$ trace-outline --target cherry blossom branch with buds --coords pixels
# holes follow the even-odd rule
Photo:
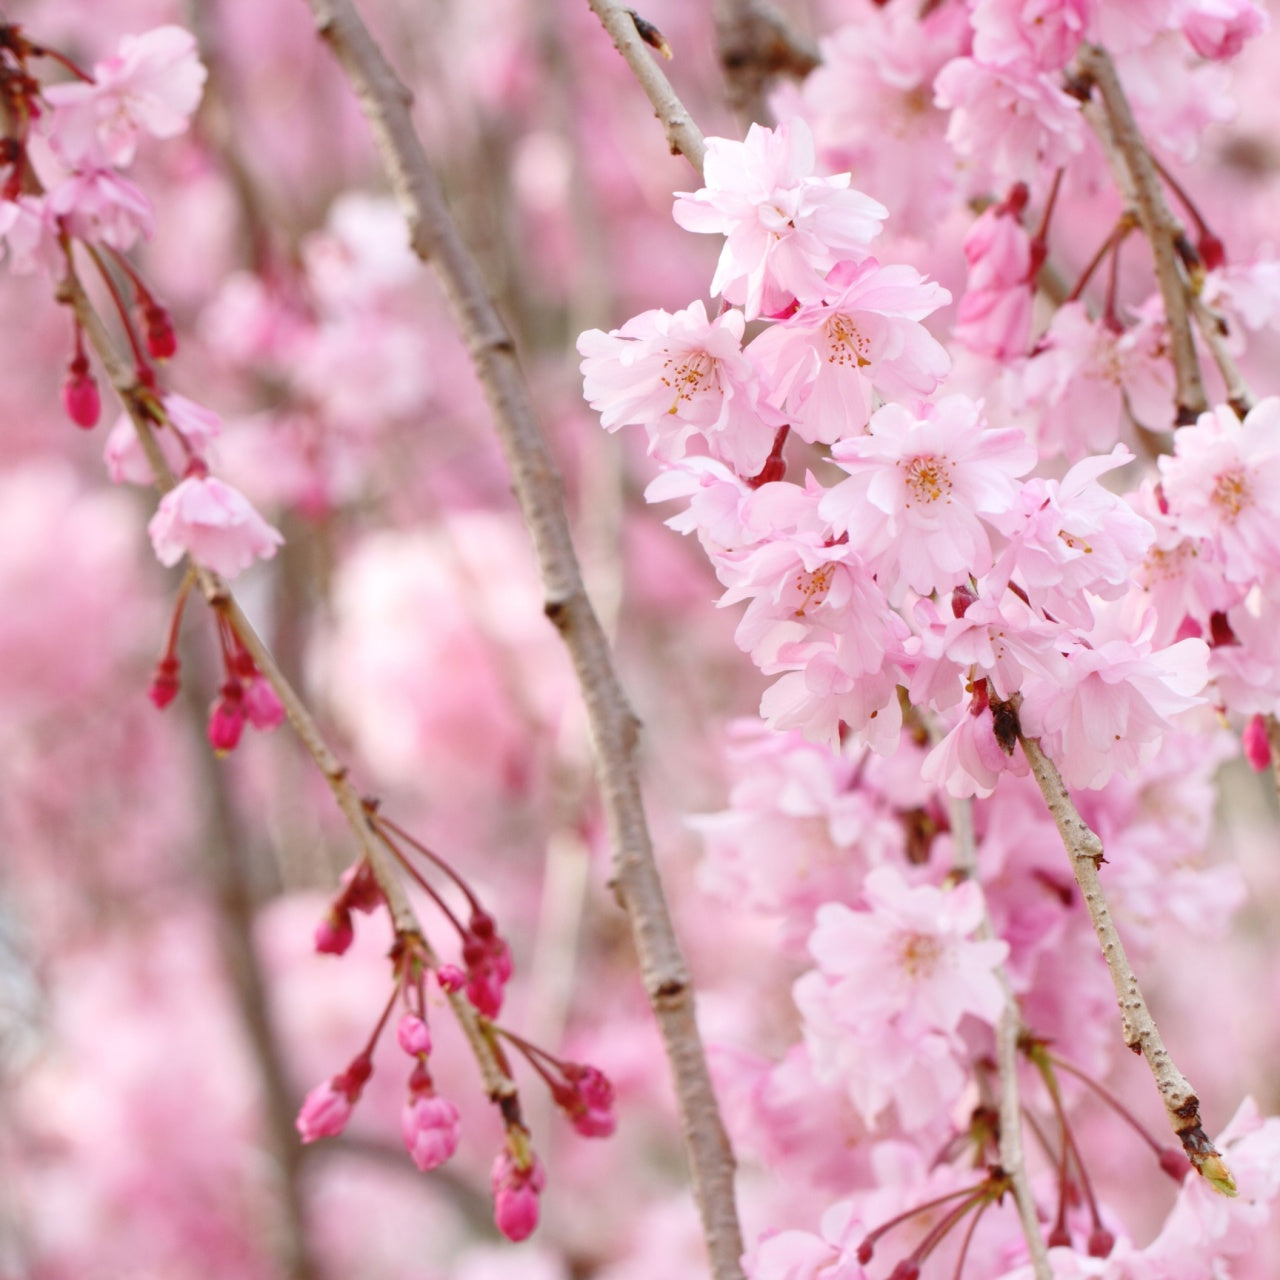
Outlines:
[[[536,550],[546,598],[545,609],[567,646],[584,696],[614,853],[614,886],[631,923],[643,981],[658,1022],[675,1081],[694,1186],[714,1275],[723,1280],[741,1276],[742,1241],[734,1200],[734,1160],[715,1097],[695,1017],[692,988],[657,872],[634,760],[638,723],[616,675],[610,647],[584,589],[564,507],[561,479],[545,442],[514,351],[514,342],[490,300],[483,278],[456,228],[409,114],[410,96],[347,0],[310,0],[318,29],[346,73],[368,118],[393,187],[409,223],[412,249],[435,267],[448,294],[489,401],[521,510]],[[671,134],[701,159],[702,138],[671,94],[680,123]],[[641,44],[632,17],[629,33],[611,29],[620,48]]]
[[[430,965],[436,962],[395,866],[369,825],[364,800],[349,777],[348,769],[333,752],[306,705],[282,671],[221,576],[193,562],[192,571],[206,602],[230,625],[263,677],[274,689],[295,732],[326,781],[338,805],[356,837],[362,859],[367,863],[385,900],[396,936],[415,940]],[[155,437],[153,420],[146,407],[148,394],[127,362],[121,357],[76,272],[68,250],[66,273],[58,297],[70,306],[130,418],[154,475],[156,489],[164,495],[178,483]],[[478,1063],[486,1091],[495,1102],[514,1095],[515,1085],[494,1056],[490,1042],[480,1029],[475,1009],[462,993],[450,993],[450,1004]]]

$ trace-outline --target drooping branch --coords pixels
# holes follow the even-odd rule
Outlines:
[[[435,965],[436,956],[424,934],[395,865],[368,822],[363,799],[350,778],[347,768],[336,756],[307,707],[221,577],[198,564],[191,565],[198,585],[209,606],[222,614],[282,703],[288,720],[330,788],[385,899],[394,930],[399,937],[412,940],[428,964]],[[132,366],[121,356],[77,275],[69,248],[66,254],[67,273],[59,289],[59,300],[70,306],[131,420],[152,471],[155,487],[162,495],[178,483],[155,437],[153,420],[147,406],[148,392],[136,379]],[[452,1010],[476,1058],[486,1092],[496,1103],[513,1096],[516,1086],[501,1065],[479,1023],[479,1016],[462,991],[448,996]]]
[[[1052,1270],[1027,1170],[1022,1140],[1022,1112],[1017,1076],[1019,1061],[1019,1041],[1023,1029],[1020,1009],[1003,963],[994,970],[1004,999],[996,1030],[996,1050],[999,1093],[999,1155],[1002,1169],[1009,1178],[1023,1234],[1027,1244],[1035,1280],[1052,1280]],[[978,871],[971,799],[951,797],[948,804],[955,868],[967,878],[977,879]],[[977,933],[978,938],[993,939],[997,937],[984,902],[982,920]]]
[[[1193,1166],[1221,1193],[1235,1195],[1235,1185],[1228,1168],[1203,1128],[1197,1095],[1168,1052],[1124,948],[1100,882],[1099,867],[1105,860],[1101,840],[1081,817],[1053,761],[1045,755],[1038,740],[1018,734],[1026,758],[1060,834],[1115,987],[1126,1045],[1146,1059],[1172,1127]]]
[[[1084,81],[1096,87],[1101,102],[1091,98],[1084,110],[1103,147],[1122,196],[1134,209],[1151,248],[1157,280],[1163,301],[1175,373],[1177,421],[1179,425],[1193,423],[1208,405],[1192,333],[1187,282],[1179,266],[1176,244],[1184,232],[1166,202],[1154,163],[1140,131],[1109,54],[1097,45],[1085,44],[1078,55],[1077,64]]]
[[[706,149],[704,137],[662,70],[657,65],[637,29],[635,12],[611,0],[587,0],[589,4],[610,36],[652,104],[655,114],[664,127],[672,154],[684,154],[701,177]]]
[[[448,295],[487,396],[524,519],[534,544],[544,588],[546,613],[561,633],[572,660],[588,712],[598,777],[612,842],[615,890],[630,919],[644,985],[654,1010],[674,1077],[694,1186],[714,1275],[720,1280],[741,1277],[742,1244],[734,1200],[734,1161],[714,1093],[694,1013],[693,991],[662,890],[642,803],[634,756],[639,726],[616,675],[608,642],[585,592],[564,506],[561,479],[544,439],[509,334],[490,299],[483,278],[457,230],[409,115],[410,93],[396,77],[348,0],[309,0],[319,28],[349,78],[370,123],[395,192],[407,218],[414,252],[434,265]],[[701,157],[702,138],[683,112],[682,144]],[[633,42],[641,43],[628,16]],[[625,35],[614,38],[625,51]]]

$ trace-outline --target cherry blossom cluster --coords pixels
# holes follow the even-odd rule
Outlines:
[[[782,124],[708,142],[702,190],[676,195],[675,222],[725,239],[710,289],[721,307],[646,312],[615,330],[580,337],[585,396],[608,429],[642,426],[659,469],[645,496],[685,505],[667,524],[700,540],[723,588],[721,606],[743,605],[735,640],[772,682],[759,707],[772,738],[747,732],[730,810],[694,821],[707,842],[706,887],[774,922],[800,973],[792,991],[804,1035],[779,1062],[726,1051],[724,1081],[748,1146],[827,1189],[850,1142],[867,1152],[860,1193],[830,1210],[820,1232],[767,1235],[746,1260],[752,1278],[873,1276],[891,1241],[900,1240],[893,1278],[914,1277],[936,1251],[982,1275],[1032,1275],[1014,1216],[985,1212],[1010,1190],[998,1165],[994,1033],[1009,990],[1019,1005],[1025,1095],[1046,1112],[1033,1183],[1056,1275],[1158,1275],[1174,1256],[1191,1276],[1223,1266],[1280,1188],[1266,1172],[1280,1134],[1247,1103],[1221,1140],[1250,1204],[1224,1209],[1192,1178],[1152,1244],[1136,1246],[1093,1186],[1099,1159],[1074,1132],[1107,1101],[1078,1090],[1115,1068],[1112,993],[1058,836],[1017,743],[1037,738],[1107,848],[1107,885],[1138,955],[1161,920],[1220,931],[1244,895],[1231,871],[1202,867],[1217,766],[1238,748],[1211,715],[1230,716],[1256,768],[1269,760],[1268,730],[1280,708],[1269,635],[1277,590],[1271,505],[1279,399],[1246,399],[1221,350],[1274,319],[1271,267],[1229,268],[1225,243],[1158,159],[1159,178],[1193,224],[1176,267],[1208,326],[1201,354],[1222,368],[1224,403],[1198,415],[1181,408],[1163,296],[1121,263],[1139,221],[1132,208],[1089,205],[1110,181],[1087,114],[1100,110],[1081,50],[1107,45],[1154,145],[1186,159],[1204,123],[1228,110],[1221,65],[1268,22],[1255,4],[978,3],[870,6],[823,44],[824,66],[776,102]],[[919,253],[918,236],[966,203],[962,289],[948,289],[872,248]],[[821,1136],[801,1116],[802,1098],[846,1113]],[[953,825],[956,802],[973,802],[976,866]],[[1159,1168],[1181,1182],[1187,1166],[1178,1152],[1148,1137]],[[1178,790],[1180,800],[1157,819],[1143,805]],[[902,164],[885,137],[911,140],[912,164]]]
[[[745,142],[710,141],[707,189],[677,200],[677,218],[698,229],[728,232],[715,280],[746,306],[709,322],[700,302],[676,316],[650,312],[610,335],[594,331],[581,339],[586,394],[607,427],[642,424],[664,469],[648,496],[690,499],[672,527],[698,533],[725,588],[722,605],[748,601],[736,640],[773,682],[760,709],[773,728],[797,728],[827,744],[849,732],[889,753],[900,743],[903,689],[912,706],[950,726],[924,765],[926,775],[957,795],[988,794],[1013,760],[993,734],[993,705],[1019,698],[1022,725],[1043,742],[1071,784],[1093,787],[1154,754],[1176,715],[1201,702],[1209,655],[1202,639],[1155,636],[1156,617],[1131,577],[1156,538],[1154,527],[1099,482],[1132,457],[1123,447],[1084,459],[1059,480],[1030,477],[1037,451],[1021,429],[991,426],[980,402],[960,392],[927,399],[948,370],[947,354],[921,323],[950,296],[906,267],[881,267],[865,248],[885,213],[842,181],[815,178],[809,128],[798,119],[774,132],[755,126]],[[828,449],[845,478],[826,486],[810,472],[802,485],[781,478],[781,450],[789,433]],[[782,317],[742,348],[745,321],[758,318],[763,299]],[[747,174],[760,191],[742,190]]]

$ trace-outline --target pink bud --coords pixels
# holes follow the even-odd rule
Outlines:
[[[142,313],[145,333],[145,341],[149,354],[156,359],[169,359],[176,353],[177,345],[171,319],[167,310],[153,300],[149,300]]]
[[[207,732],[210,743],[216,752],[223,753],[233,750],[239,742],[244,725],[245,717],[243,686],[238,681],[230,680],[223,685],[219,697],[212,706]]]
[[[332,1080],[313,1088],[304,1101],[296,1120],[296,1126],[303,1142],[309,1143],[326,1136],[336,1136],[344,1130],[352,1110],[352,1101],[347,1095],[335,1087]]]
[[[434,1095],[412,1097],[402,1112],[402,1130],[406,1148],[419,1169],[425,1172],[439,1167],[453,1155],[459,1143],[460,1131],[459,1111],[452,1102]]]
[[[68,366],[68,376],[63,388],[63,403],[69,418],[79,427],[89,430],[98,422],[101,408],[100,397],[96,381],[89,371],[87,359],[82,355],[77,355]]]
[[[554,1086],[552,1090],[553,1098],[567,1113],[575,1130],[585,1137],[606,1137],[612,1134],[616,1126],[616,1118],[613,1111],[614,1091],[612,1084],[604,1074],[592,1066],[569,1063],[563,1067],[566,1084]]]
[[[405,1054],[425,1056],[430,1054],[432,1049],[432,1041],[429,1029],[425,1021],[416,1014],[406,1013],[400,1020],[397,1027],[397,1040]]]
[[[149,698],[158,709],[162,709],[171,703],[179,691],[179,660],[171,655],[160,660],[153,674],[152,682],[148,692]]]
[[[354,938],[354,930],[350,912],[344,907],[334,906],[316,928],[314,939],[316,951],[320,953],[342,955],[348,950]]]
[[[1115,1236],[1103,1226],[1099,1225],[1094,1227],[1089,1236],[1087,1244],[1087,1252],[1090,1257],[1105,1258],[1111,1254],[1115,1244]]]
[[[267,680],[260,676],[256,676],[245,684],[244,703],[245,714],[254,727],[260,730],[269,730],[277,727],[285,720],[285,709],[274,689]]]
[[[1260,772],[1268,768],[1271,763],[1271,751],[1264,717],[1259,714],[1253,716],[1246,725],[1242,735],[1242,742],[1245,758],[1253,769]]]
[[[502,1234],[515,1243],[525,1239],[536,1229],[539,1213],[538,1195],[545,1184],[545,1175],[536,1157],[531,1157],[531,1162],[527,1168],[522,1169],[517,1166],[509,1151],[504,1149],[495,1160],[491,1174],[491,1183],[494,1196],[494,1211],[495,1223]]]
[[[452,994],[462,990],[466,982],[466,976],[462,969],[455,965],[449,964],[441,964],[436,971],[437,979],[443,991]]]
[[[361,860],[347,869],[342,878],[343,891],[342,899],[348,908],[367,914],[371,913],[383,903],[384,897],[375,877],[367,863]]]

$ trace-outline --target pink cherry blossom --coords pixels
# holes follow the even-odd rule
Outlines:
[[[1233,57],[1240,52],[1246,41],[1267,31],[1270,25],[1268,13],[1250,0],[1184,0],[1178,19],[1184,34],[1197,53],[1208,59],[1224,59]]]
[[[930,885],[910,886],[894,868],[880,867],[871,871],[864,882],[865,910],[855,911],[842,904],[830,904],[819,909],[809,948],[821,971],[836,982],[836,998],[848,1002],[840,1015],[852,1022],[864,1017],[869,1022],[894,1018],[905,1031],[954,1032],[966,1013],[993,1024],[1004,1002],[993,971],[1009,952],[1005,941],[971,939],[983,918],[981,890],[971,880],[946,891]]]
[[[819,510],[837,532],[846,532],[891,600],[900,600],[906,587],[923,594],[948,589],[991,568],[991,544],[984,520],[1011,509],[1018,493],[1014,478],[1030,469],[1035,455],[1021,431],[987,429],[979,405],[963,396],[950,396],[915,413],[896,404],[886,405],[872,416],[868,434],[838,442],[831,454],[849,476],[825,496]]]
[[[68,177],[51,190],[47,198],[48,212],[73,236],[123,252],[131,250],[140,236],[148,240],[154,233],[154,214],[150,201],[138,188],[109,168],[84,169]]]
[[[424,1172],[437,1168],[450,1159],[457,1149],[460,1139],[460,1117],[457,1107],[447,1099],[431,1094],[419,1094],[406,1101],[402,1114],[402,1129],[405,1145],[417,1167]]]
[[[1034,478],[1023,484],[1017,509],[996,521],[1009,541],[991,577],[1003,584],[1014,580],[1036,606],[1059,620],[1087,628],[1093,620],[1085,591],[1103,599],[1119,599],[1129,588],[1132,572],[1142,563],[1155,538],[1155,529],[1126,503],[1098,484],[1098,478],[1134,460],[1125,446],[1117,445],[1110,454],[1085,458],[1070,469],[1061,481]]]
[[[1099,608],[1100,620],[1086,642],[1066,653],[1067,673],[1053,684],[1030,678],[1024,688],[1024,701],[1019,715],[1028,735],[1038,737],[1070,786],[1100,787],[1117,772],[1124,772],[1152,759],[1176,715],[1204,701],[1200,694],[1207,680],[1208,647],[1202,640],[1189,638],[1163,649],[1154,649],[1150,640],[1156,621],[1148,615],[1136,633],[1125,626],[1118,607]]]
[[[1058,309],[1034,356],[1024,364],[1018,375],[1020,406],[1034,410],[1038,419],[1037,442],[1043,453],[1059,450],[1074,462],[1088,453],[1109,450],[1118,440],[1133,441],[1132,421],[1152,431],[1171,427],[1174,409],[1173,384],[1167,357],[1167,338],[1162,316],[1151,309],[1141,312],[1134,327],[1123,329],[1091,318],[1082,303],[1070,301]]]
[[[829,274],[822,298],[803,304],[794,315],[763,332],[746,351],[763,373],[771,401],[786,412],[794,430],[805,439],[829,444],[864,427],[878,395],[886,399],[926,396],[935,390],[951,366],[945,351],[919,321],[950,301],[950,294],[908,266],[881,266],[870,258],[859,265],[841,264]]]
[[[166,392],[161,398],[167,422],[174,430],[157,429],[155,437],[172,470],[181,473],[192,456],[206,462],[210,462],[214,444],[221,435],[221,418],[214,411],[177,393]],[[129,415],[121,415],[109,434],[104,447],[104,457],[110,477],[116,483],[124,482],[149,486],[155,484],[155,477]]]
[[[805,300],[821,292],[826,274],[841,260],[862,261],[888,212],[881,204],[851,187],[850,174],[824,178],[813,177],[816,164],[812,132],[797,118],[773,130],[752,124],[744,142],[708,137],[704,169],[705,186],[696,193],[677,193],[674,218],[686,230],[727,236],[710,291],[744,307],[748,319],[783,312],[795,299]]]
[[[227,484],[210,476],[190,475],[163,497],[148,527],[155,553],[162,565],[173,566],[185,555],[221,575],[232,578],[258,559],[270,559],[283,542],[282,534],[266,523],[243,495]]]
[[[971,36],[967,12],[958,6],[936,5],[917,11],[891,4],[862,6],[852,20],[820,40],[821,63],[801,84],[798,111],[812,127],[821,163],[830,170],[855,172],[861,189],[874,193],[892,212],[894,229],[911,236],[928,237],[955,197],[957,162],[945,139],[947,115],[932,105],[932,84],[942,65],[967,51]],[[781,118],[791,114],[785,87],[780,85],[773,99]],[[918,163],[902,164],[899,158],[909,150]]]
[[[1089,0],[978,0],[971,9],[974,34],[973,53],[977,60],[988,65],[999,65],[1023,62],[1042,70],[1060,69],[1071,59],[1083,38],[1090,7]]]
[[[651,453],[667,462],[683,458],[690,439],[701,436],[704,446],[747,478],[758,474],[769,454],[782,417],[758,402],[755,368],[741,351],[744,322],[741,312],[730,311],[709,320],[704,304],[699,300],[675,315],[660,310],[645,312],[609,335],[593,329],[579,336],[585,397],[601,414],[602,425],[612,431],[625,424],[643,424],[649,433]]]
[[[197,56],[195,37],[188,31],[172,24],[121,39],[118,53],[94,66],[92,83],[77,81],[47,87],[44,96],[54,107],[51,131],[54,144],[69,163],[76,165],[98,153],[110,165],[127,166],[134,158],[140,132],[159,138],[170,138],[186,130],[189,118],[199,103],[207,73]]]
[[[1173,519],[1184,533],[1211,541],[1218,554],[1222,572],[1229,581],[1242,583],[1280,572],[1280,533],[1274,515],[1280,508],[1280,398],[1269,397],[1250,410],[1243,423],[1225,405],[1201,416],[1195,425],[1177,429],[1174,436],[1175,456],[1161,458],[1162,487]]]
[[[968,58],[957,58],[942,69],[934,83],[937,105],[952,112],[947,138],[959,154],[970,160],[982,175],[988,175],[1001,185],[1022,176],[1065,165],[1083,146],[1084,130],[1079,103],[1064,92],[1052,76],[1022,65],[990,66]]]
[[[769,1231],[761,1237],[743,1260],[744,1269],[750,1280],[866,1280],[867,1274],[857,1260],[857,1246],[867,1228],[847,1201],[840,1201],[825,1211],[818,1234],[800,1230]]]
[[[57,239],[57,217],[47,196],[21,194],[14,200],[0,201],[0,236],[4,243],[6,263],[15,275],[27,275],[39,270],[51,275],[61,266],[62,256]]]

